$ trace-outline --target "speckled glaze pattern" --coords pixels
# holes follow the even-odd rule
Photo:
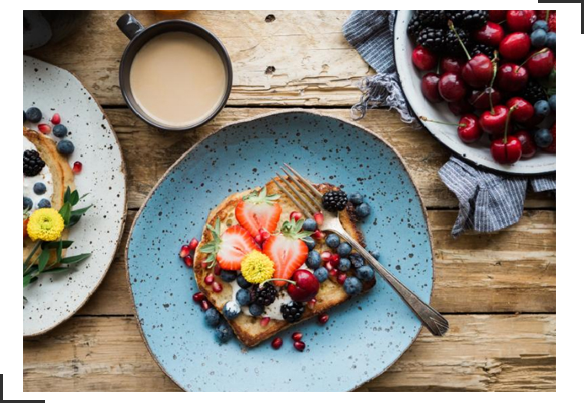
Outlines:
[[[223,345],[215,341],[213,330],[204,325],[203,313],[191,298],[197,290],[192,271],[186,267],[178,255],[179,247],[194,236],[199,237],[208,212],[229,194],[266,183],[283,162],[289,163],[305,176],[316,182],[329,182],[343,185],[345,190],[363,192],[374,211],[362,224],[369,249],[381,250],[381,262],[425,301],[429,303],[433,282],[432,248],[425,212],[417,191],[400,158],[391,147],[375,135],[361,128],[334,118],[295,111],[270,115],[226,127],[198,143],[170,169],[153,191],[136,219],[128,242],[127,257],[128,277],[141,330],[150,351],[162,368],[179,386],[188,391],[340,391],[351,390],[382,373],[413,343],[421,328],[420,323],[389,285],[379,278],[376,286],[370,293],[354,298],[330,312],[331,319],[324,327],[313,319],[280,333],[285,345],[278,351],[272,350],[269,340],[250,350],[235,340]],[[301,354],[293,348],[290,336],[294,331],[303,331],[307,349]]]
[[[94,204],[78,224],[70,229],[69,238],[75,242],[68,251],[68,255],[91,252],[93,256],[78,265],[75,270],[65,273],[41,276],[37,282],[22,291],[29,302],[23,304],[24,337],[36,336],[46,332],[63,322],[79,310],[96,289],[107,272],[122,234],[125,219],[126,197],[126,186],[124,165],[120,148],[115,133],[98,104],[77,78],[67,71],[34,58],[23,56],[23,110],[36,105],[43,113],[42,122],[47,122],[56,111],[71,134],[67,137],[75,144],[75,151],[69,158],[69,162],[81,161],[83,165],[82,173],[75,176],[75,185],[81,195],[89,193],[78,207]],[[37,125],[26,124],[35,130]]]

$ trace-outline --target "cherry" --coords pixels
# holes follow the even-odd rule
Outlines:
[[[473,111],[474,109],[473,105],[470,104],[467,100],[463,98],[457,101],[448,103],[448,106],[451,112],[455,115],[459,116]]]
[[[529,77],[527,70],[523,67],[512,63],[506,63],[501,65],[498,71],[496,81],[497,86],[503,91],[516,92],[522,90],[527,84]]]
[[[489,98],[489,92],[491,95],[493,106],[499,104],[502,98],[502,96],[499,90],[490,87],[484,90],[473,90],[469,96],[468,101],[471,105],[477,109],[482,110],[486,110],[491,108],[491,102]]]
[[[537,147],[530,134],[525,130],[515,133],[515,137],[520,141],[522,148],[522,155],[521,159],[527,160],[533,157],[536,153]]]
[[[516,110],[517,106],[513,106],[506,114],[504,125],[504,135],[502,139],[495,139],[491,145],[491,153],[495,161],[501,164],[511,164],[516,162],[522,157],[522,145],[518,138],[512,136],[508,136],[508,133],[511,114]]]
[[[480,117],[480,124],[484,132],[494,135],[502,135],[505,131],[505,125],[506,119],[509,113],[509,109],[505,106],[497,105],[490,111],[485,111]]]
[[[499,50],[503,58],[513,61],[521,60],[525,58],[528,54],[531,47],[531,43],[530,38],[526,33],[522,32],[516,32],[506,36],[501,42],[499,46]]]
[[[441,98],[438,88],[438,84],[441,78],[437,74],[433,73],[428,73],[422,77],[421,87],[422,93],[427,100],[432,103],[438,103],[443,101],[442,96]]]
[[[509,10],[506,14],[506,20],[508,28],[512,32],[529,32],[533,24],[537,18],[534,10]]]
[[[471,57],[466,47],[460,38],[458,33],[451,20],[448,24],[451,31],[455,34],[467,57],[468,61],[462,68],[461,74],[464,81],[472,87],[481,88],[490,83],[493,76],[494,67],[492,61],[485,54],[479,54],[473,57]]]
[[[507,101],[506,105],[510,110],[514,109],[511,117],[514,121],[522,123],[527,121],[531,119],[535,112],[533,105],[524,99],[520,97],[513,97]],[[515,109],[512,107],[516,107]]]
[[[547,147],[542,150],[547,151],[545,152],[556,154],[556,124],[555,121],[553,125],[550,129],[553,139],[552,143]]]
[[[472,33],[475,41],[491,46],[496,47],[500,44],[505,35],[503,28],[499,24],[492,22],[487,22],[482,28]]]
[[[465,114],[460,120],[458,124],[454,123],[444,122],[432,120],[427,118],[423,116],[419,116],[421,121],[447,125],[454,126],[458,126],[458,135],[461,140],[466,143],[471,143],[476,141],[481,138],[482,132],[479,123],[478,118],[473,114]]]
[[[442,72],[448,72],[461,73],[463,67],[465,63],[466,62],[462,59],[453,57],[445,56],[447,57],[442,58],[440,62],[440,68]]]
[[[545,48],[541,50],[530,55],[525,64],[528,71],[531,76],[537,78],[541,78],[549,76],[553,69],[555,65],[554,56],[552,52],[549,48]]]
[[[431,70],[437,67],[438,61],[438,57],[433,53],[429,50],[420,45],[418,45],[413,51],[412,55],[412,59],[413,63],[418,69],[422,71]]]
[[[498,23],[501,22],[506,19],[507,10],[489,10],[488,19],[489,21]]]
[[[465,97],[466,93],[466,87],[460,75],[456,73],[450,72],[446,72],[441,76],[438,84],[438,88],[439,92],[443,99],[448,102],[452,102],[457,101]]]
[[[318,280],[309,270],[300,269],[293,273],[292,280],[283,280],[289,283],[287,287],[287,290],[290,296],[294,301],[301,302],[307,302],[315,297],[319,290],[320,284]]]

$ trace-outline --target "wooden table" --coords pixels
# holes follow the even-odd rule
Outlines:
[[[170,165],[197,140],[229,123],[273,110],[294,107],[310,108],[331,116],[350,119],[349,109],[359,98],[360,92],[355,86],[363,76],[374,73],[344,39],[340,29],[350,12],[190,12],[183,17],[211,29],[224,43],[233,59],[234,83],[228,106],[205,127],[184,135],[165,134],[149,128],[127,109],[120,94],[118,82],[118,65],[127,40],[114,25],[121,12],[94,12],[87,26],[61,44],[30,54],[75,73],[103,106],[119,137],[127,167],[128,191],[128,220],[120,248],[104,282],[83,309],[67,322],[45,336],[24,342],[24,391],[175,391],[179,389],[160,369],[148,353],[134,317],[125,271],[123,255],[128,231],[138,209],[153,186]],[[450,154],[425,130],[414,131],[400,121],[396,113],[374,109],[359,123],[382,135],[401,153],[420,191],[428,211],[436,263],[433,305],[447,316],[452,328],[444,338],[434,338],[425,329],[411,349],[389,370],[360,389],[374,391],[437,390],[484,391],[555,390],[556,371],[555,228],[555,201],[547,195],[528,194],[525,213],[518,224],[494,234],[467,233],[455,241],[449,234],[457,213],[457,200],[438,178],[437,171]],[[157,20],[153,12],[134,12],[146,26]]]

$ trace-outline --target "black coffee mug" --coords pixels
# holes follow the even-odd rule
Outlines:
[[[132,15],[128,13],[120,17],[117,22],[117,26],[130,40],[122,56],[119,70],[120,88],[125,101],[131,110],[141,119],[150,125],[163,130],[174,131],[181,131],[190,130],[203,125],[215,117],[224,107],[229,97],[232,86],[233,72],[230,58],[228,52],[218,38],[206,29],[194,23],[183,20],[167,20],[152,25],[146,28]],[[135,56],[144,45],[156,36],[171,32],[184,32],[196,35],[210,44],[218,53],[225,67],[227,85],[222,100],[212,113],[203,119],[187,127],[175,127],[162,124],[151,117],[140,107],[133,96],[130,81],[130,70]]]

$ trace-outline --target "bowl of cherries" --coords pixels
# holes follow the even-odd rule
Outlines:
[[[398,12],[394,31],[395,61],[400,82],[411,109],[425,127],[441,142],[464,159],[478,166],[509,174],[530,175],[554,172],[556,168],[556,128],[555,124],[556,92],[556,12],[549,10],[419,10]]]

